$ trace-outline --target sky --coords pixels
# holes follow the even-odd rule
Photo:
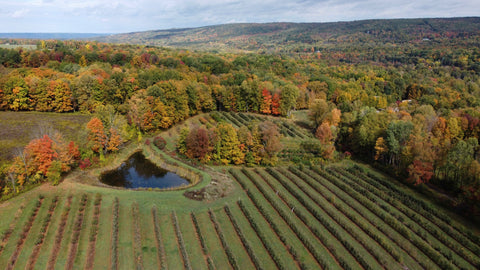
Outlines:
[[[144,0],[69,0],[65,1],[53,0],[0,0],[0,32],[5,33],[19,32],[24,33],[124,33],[150,30],[193,27],[231,23],[255,22],[259,23],[268,22],[325,22],[348,21],[368,19],[413,18],[480,16],[480,0],[319,0],[282,0],[278,1],[268,0]]]

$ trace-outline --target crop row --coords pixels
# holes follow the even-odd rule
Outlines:
[[[341,182],[337,181],[330,181],[315,172],[305,168],[301,168],[301,171],[309,176],[318,186],[319,184],[321,190],[329,191],[335,196],[341,199],[341,201],[345,203],[363,216],[370,220],[372,225],[381,231],[400,247],[407,255],[406,259],[410,257],[414,258],[416,263],[420,264],[422,268],[429,269],[436,268],[430,265],[428,257],[424,257],[423,253],[418,253],[416,247],[404,236],[409,232],[401,230],[404,229],[398,221],[385,214],[379,206],[371,202]],[[334,196],[331,200],[332,201],[336,200]]]
[[[225,237],[216,219],[215,215],[211,209],[208,211],[210,219],[214,226],[216,232],[219,238],[223,248],[227,256],[229,262],[233,269],[240,269],[236,259],[235,258],[225,239]]]
[[[194,213],[192,212],[190,213],[192,221],[193,225],[194,223],[195,233],[198,238],[199,239],[203,254],[206,257],[207,263],[209,270],[215,270],[214,265],[210,255],[209,257],[209,253],[206,245],[205,240],[202,233],[196,217]]]
[[[97,193],[95,197],[94,206],[94,211],[93,216],[90,233],[89,242],[88,253],[87,258],[86,265],[85,269],[92,269],[95,255],[95,246],[99,227],[100,209],[102,199],[101,195]]]
[[[167,269],[166,258],[166,256],[159,225],[158,212],[158,211],[155,205],[151,210],[152,214],[153,224],[154,226],[155,240],[157,248],[157,254],[160,266],[160,269]]]
[[[323,211],[321,212],[310,202],[296,190],[285,182],[284,176],[275,170],[268,168],[266,169],[296,200],[306,208],[308,212],[318,220],[334,237],[342,243],[342,244],[358,262],[362,265],[364,269],[373,269],[371,264],[366,261],[366,255],[361,247],[355,244],[356,242],[353,237],[346,238],[350,231],[340,229],[340,225],[336,223],[333,219],[328,218]]]
[[[300,178],[311,188],[320,195],[331,204],[340,212],[351,220],[355,224],[358,226],[377,243],[394,258],[397,262],[402,263],[402,258],[399,252],[391,245],[390,240],[383,234],[379,233],[379,231],[372,229],[376,227],[371,225],[375,225],[365,220],[367,219],[359,213],[355,212],[352,208],[343,206],[346,202],[341,203],[333,197],[328,197],[324,189],[320,188],[309,176],[300,171],[294,167],[290,167],[289,170],[299,178]]]
[[[250,244],[247,240],[241,229],[238,224],[231,212],[229,207],[227,205],[223,207],[234,228],[243,245],[251,259],[257,270],[258,269],[263,269],[260,264],[260,261],[253,250]]]
[[[278,199],[274,199],[263,187],[259,186],[257,182],[252,178],[255,177],[249,173],[251,172],[245,169],[242,172],[249,177],[252,182],[271,206],[276,210],[279,215],[295,234],[305,247],[312,255],[320,266],[324,269],[329,269],[333,263],[331,257],[325,255],[329,253],[325,247],[324,252],[321,252],[312,240],[303,229],[308,228],[307,226],[302,227],[298,225],[289,213],[289,211],[284,210],[278,203]],[[257,197],[257,193],[252,192],[246,185],[246,181],[240,173],[233,169],[229,172],[233,175],[246,191],[248,196],[265,218],[270,216],[263,206],[263,204]],[[271,217],[266,220],[272,225],[272,229],[277,227],[273,226],[274,222],[271,222],[272,218]],[[288,246],[285,237],[280,237],[281,241]],[[297,257],[296,253],[291,249],[292,256],[295,258]],[[283,235],[279,231],[276,235]]]
[[[278,269],[286,269],[282,262],[281,263],[280,259],[276,254],[272,246],[258,225],[255,219],[254,219],[249,211],[242,202],[243,201],[237,201],[238,205],[240,208],[242,212],[249,222],[251,226],[267,251],[274,262]]]
[[[355,183],[374,194],[397,209],[416,223],[408,226],[419,234],[426,234],[426,232],[430,233],[434,239],[438,239],[443,244],[450,249],[447,250],[441,247],[435,248],[449,259],[453,261],[456,265],[461,266],[461,262],[456,259],[452,251],[460,256],[474,266],[480,267],[480,259],[465,249],[463,245],[460,245],[449,237],[429,220],[414,210],[403,204],[395,198],[393,192],[389,192],[384,190],[378,189],[364,178],[365,181],[360,181]],[[352,175],[346,172],[342,172],[336,169],[331,172],[345,178],[353,177]],[[415,226],[417,224],[420,226]]]
[[[373,212],[377,212],[380,217],[388,224],[409,240],[419,249],[423,252],[439,266],[443,269],[455,269],[455,267],[430,245],[424,241],[421,237],[416,234],[411,232],[408,228],[395,217],[385,210],[385,207],[380,207],[375,199],[371,198],[369,192],[364,192],[360,193],[348,184],[348,186],[332,175],[331,175],[314,167],[314,171],[343,190],[347,192],[350,196],[354,197]]]
[[[289,171],[283,170],[279,170],[281,174],[290,180],[287,184],[294,184],[299,189],[327,215],[338,224],[356,240],[361,244],[363,248],[367,251],[383,266],[389,268],[394,267],[391,263],[393,260],[386,255],[384,250],[374,241],[376,237],[375,236],[371,237],[372,234],[368,234],[366,229],[352,220],[351,215],[346,214],[340,210],[317,192],[313,190],[294,174]],[[396,259],[400,259],[399,255]]]
[[[58,196],[54,196],[56,197],[53,197],[46,216],[45,217],[43,221],[42,225],[40,229],[40,232],[35,242],[35,246],[30,257],[26,267],[26,269],[33,269],[41,248],[44,242],[45,237],[51,221],[52,216],[54,212],[58,202]]]
[[[0,256],[6,245],[11,235],[17,224],[17,223],[25,208],[25,204],[23,203],[22,203],[17,210],[13,219],[9,226],[2,234],[0,241]]]
[[[182,256],[185,269],[187,269],[191,270],[192,268],[188,257],[188,253],[186,250],[182,233],[181,232],[176,214],[173,210],[171,215],[174,226],[175,232],[180,249]]]
[[[65,230],[65,228],[70,211],[71,207],[70,207],[72,202],[73,196],[69,195],[67,199],[67,202],[63,209],[63,211],[61,217],[60,223],[58,226],[57,233],[56,233],[54,242],[51,254],[49,259],[47,268],[49,269],[53,269],[59,252],[60,250],[61,244]]]
[[[40,195],[37,201],[36,202],[35,206],[30,215],[28,220],[24,225],[23,229],[17,242],[17,244],[15,250],[12,254],[10,258],[6,267],[6,269],[13,269],[14,266],[22,248],[25,241],[38,213],[44,199],[43,195]]]
[[[119,201],[118,197],[115,197],[112,210],[113,212],[112,228],[111,259],[111,269],[115,270],[118,269],[118,253],[119,231]]]
[[[402,202],[404,204],[440,228],[443,232],[436,230],[432,231],[435,235],[437,237],[441,238],[445,233],[457,241],[463,246],[469,249],[475,254],[480,254],[480,246],[473,243],[480,243],[480,238],[473,234],[462,226],[458,225],[452,226],[452,219],[448,216],[430,206],[425,202],[401,191],[391,183],[371,173],[367,173],[367,175],[360,171],[350,167],[345,173],[351,175],[352,172],[359,176],[363,180],[378,189],[388,194],[388,196]]]
[[[273,176],[267,173],[263,170],[256,170],[256,173],[261,176],[265,184],[269,187],[272,192],[275,190],[278,197],[295,215],[310,231],[328,250],[336,259],[342,268],[347,269],[359,268],[358,263],[338,240],[335,236],[330,233],[323,225],[316,220],[315,221],[309,218],[308,210],[304,209],[288,197],[288,191],[284,193],[279,191],[277,185],[272,183],[274,180]],[[260,182],[257,182],[258,185]]]
[[[410,229],[412,233],[417,235],[428,245],[438,252],[438,254],[442,256],[451,263],[462,268],[468,268],[472,265],[466,261],[455,253],[455,250],[450,249],[436,238],[431,236],[429,229],[436,230],[433,228],[426,227],[425,224],[430,225],[425,219],[415,213],[407,207],[383,193],[374,188],[363,181],[353,181],[334,170],[328,169],[328,173],[345,182],[351,184],[351,187],[364,194],[368,198],[381,204],[383,209],[399,220]],[[453,244],[443,236],[441,237],[446,243]]]
[[[133,204],[132,202],[132,211],[133,233],[133,244],[134,260],[136,267],[136,269],[143,269],[143,261],[142,250],[141,237],[141,233],[139,221],[139,214],[138,203],[134,202]]]
[[[78,243],[82,229],[84,217],[85,215],[85,210],[88,200],[88,196],[85,194],[83,194],[80,201],[80,208],[79,206],[77,217],[74,224],[72,237],[71,239],[70,248],[68,256],[67,263],[65,268],[68,269],[73,269],[74,264],[74,260],[77,252],[78,247]]]

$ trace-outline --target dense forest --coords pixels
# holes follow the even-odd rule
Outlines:
[[[23,151],[12,152],[11,163],[2,165],[0,191],[4,194],[12,193],[12,183],[17,187],[44,180],[58,181],[62,173],[75,166],[88,166],[91,162],[119,149],[125,142],[166,129],[194,115],[215,111],[250,112],[288,118],[293,111],[308,110],[309,120],[299,124],[307,126],[317,139],[316,144],[322,150],[317,154],[326,162],[351,157],[371,163],[415,185],[430,183],[445,190],[477,212],[480,196],[480,35],[477,18],[452,21],[423,21],[421,28],[408,28],[414,21],[395,20],[389,23],[397,28],[355,31],[329,39],[332,44],[298,43],[299,32],[290,45],[278,45],[280,53],[203,52],[138,45],[117,45],[92,41],[65,41],[49,40],[35,41],[36,48],[25,49],[21,46],[32,42],[28,40],[7,40],[3,43],[20,44],[15,48],[0,48],[0,110],[70,113],[74,112],[91,113],[93,117],[80,135],[85,139],[69,142],[59,134],[51,134],[32,140]],[[183,135],[184,148],[178,150],[190,158],[212,163],[216,158],[222,163],[245,164],[247,158],[256,155],[238,139],[240,132],[256,134],[258,144],[269,144],[261,139],[272,130],[267,123],[247,131],[233,130],[227,125]],[[211,151],[223,138],[231,145],[205,160],[205,153],[185,148],[188,136],[211,138],[218,134],[213,142],[205,142]],[[278,149],[274,147],[265,160],[264,165],[271,164]],[[430,32],[422,31],[424,25],[429,25]],[[362,22],[365,27],[376,22]],[[349,27],[341,23],[337,27]]]

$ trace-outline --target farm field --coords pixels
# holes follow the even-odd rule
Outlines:
[[[0,268],[5,269],[201,269],[426,269],[478,269],[480,265],[480,238],[478,232],[461,223],[453,215],[435,206],[379,174],[353,162],[347,162],[322,169],[318,167],[231,168],[228,172],[235,181],[236,191],[229,196],[212,202],[192,201],[183,196],[183,191],[159,192],[117,190],[80,184],[68,179],[57,187],[45,185],[3,203],[0,207]]]
[[[91,115],[83,114],[70,114],[52,113],[30,112],[22,112],[0,111],[0,163],[1,163],[13,158],[15,148],[21,149],[39,134],[46,132],[50,132],[54,130],[61,132],[66,140],[80,141],[81,132],[78,130],[84,130],[84,127],[91,117]]]

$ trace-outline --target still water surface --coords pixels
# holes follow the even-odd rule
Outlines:
[[[158,167],[144,156],[140,151],[134,154],[117,169],[104,173],[101,177],[101,182],[112,186],[130,188],[128,189],[141,188],[162,188],[177,187],[183,185],[188,185],[189,181],[181,177],[174,173],[170,172]]]

